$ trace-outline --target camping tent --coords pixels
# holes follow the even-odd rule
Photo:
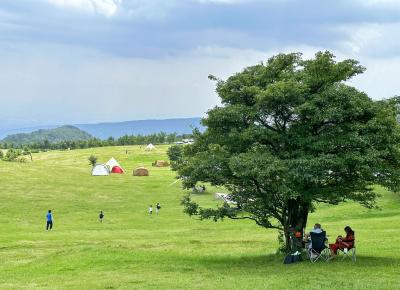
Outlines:
[[[112,167],[111,173],[115,173],[122,174],[124,173],[124,170],[119,166],[116,166]]]
[[[106,164],[111,170],[114,166],[118,166],[121,167],[119,163],[112,157]]]
[[[150,151],[154,149],[156,147],[154,145],[150,143],[151,144],[149,144],[146,146],[146,150]]]
[[[97,164],[93,167],[92,171],[92,175],[95,176],[104,176],[109,175],[109,171],[106,165],[102,164]]]
[[[135,169],[133,173],[134,176],[149,176],[149,172],[146,168],[142,167],[139,167]]]
[[[117,161],[112,157],[106,164],[106,165],[109,169],[111,173],[124,173],[124,171]]]

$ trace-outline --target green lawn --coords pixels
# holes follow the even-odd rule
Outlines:
[[[275,255],[278,245],[276,231],[263,229],[248,221],[226,221],[218,223],[210,221],[199,221],[183,214],[180,202],[183,193],[179,183],[174,183],[174,173],[167,168],[153,168],[150,163],[157,159],[165,159],[166,146],[160,146],[152,152],[147,152],[137,146],[125,147],[114,147],[69,151],[53,151],[34,155],[34,162],[16,163],[0,162],[0,289],[242,289],[400,289],[400,196],[380,189],[382,196],[379,200],[380,210],[368,210],[352,202],[337,207],[322,205],[309,217],[309,225],[319,221],[327,231],[331,240],[342,233],[345,225],[350,225],[356,230],[358,259],[356,263],[338,260],[327,263],[322,262],[314,264],[304,262],[291,265],[282,265],[282,257]],[[127,171],[125,175],[114,175],[103,177],[91,177],[87,158],[92,154],[99,156],[99,162],[105,162],[111,157],[115,157]],[[53,232],[45,232],[45,215],[48,208],[53,210],[55,220]],[[132,169],[142,164],[150,169],[150,177],[132,177]],[[150,217],[147,213],[148,205],[160,202],[162,206],[161,215]],[[216,204],[211,187],[209,192],[198,197],[202,204],[211,205]],[[105,222],[101,225],[96,218],[100,210],[105,211]],[[125,155],[126,147],[131,151]]]

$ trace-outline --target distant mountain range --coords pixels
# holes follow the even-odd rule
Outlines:
[[[168,133],[187,134],[192,132],[193,128],[198,128],[203,131],[203,128],[200,123],[201,118],[178,118],[176,119],[152,120],[142,120],[119,122],[115,122],[91,124],[77,124],[72,126],[88,133],[93,136],[101,139],[105,139],[111,136],[111,137],[118,138],[124,135],[139,135],[137,134],[145,135],[162,132]],[[47,126],[41,126],[26,128],[7,130],[0,130],[0,138],[10,136],[6,138],[14,138],[12,135],[24,133],[30,133],[39,130],[47,130],[56,128],[61,126],[52,125]],[[24,135],[17,138],[24,138],[27,136]]]
[[[3,139],[2,141],[7,143],[11,143],[15,145],[21,145],[44,142],[46,140],[52,143],[56,143],[64,141],[88,140],[94,138],[90,134],[77,128],[73,126],[63,126],[58,128],[48,129],[42,129],[29,133],[22,133],[10,135]]]
[[[112,123],[84,124],[73,125],[78,128],[85,131],[94,136],[101,139],[105,139],[111,136],[115,138],[118,138],[124,135],[145,135],[162,132],[168,133],[187,134],[191,133],[194,127],[202,129],[203,128],[200,123],[201,118],[181,118],[177,119],[151,120],[141,120]]]

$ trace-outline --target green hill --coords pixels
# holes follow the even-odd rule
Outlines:
[[[52,143],[56,143],[64,141],[69,141],[88,140],[94,137],[89,134],[73,126],[63,126],[58,128],[50,129],[43,129],[39,130],[29,133],[23,133],[10,135],[4,138],[1,142],[7,143],[11,143],[18,146],[23,145],[35,143],[40,143],[46,140]]]
[[[151,163],[158,159],[166,159],[166,146],[162,145],[150,152],[139,146],[105,147],[66,151],[51,151],[32,154],[34,162],[20,163],[0,162],[0,185],[1,189],[0,220],[0,289],[295,289],[400,289],[400,236],[397,227],[400,220],[400,196],[378,187],[381,196],[378,200],[380,210],[368,210],[350,201],[338,206],[316,204],[316,211],[309,216],[308,231],[316,221],[327,231],[330,243],[334,241],[337,235],[342,234],[344,226],[349,225],[356,231],[357,261],[337,260],[312,264],[308,261],[287,265],[283,265],[283,257],[275,254],[278,246],[276,230],[264,230],[250,221],[234,221],[227,219],[222,222],[200,221],[184,214],[180,201],[185,193],[169,168],[152,168]],[[101,164],[114,156],[125,170],[126,174],[113,174],[109,176],[91,176],[91,167],[86,159],[93,153]],[[202,206],[214,206],[221,201],[214,199],[214,192],[224,192],[224,189],[207,186],[207,193],[196,194],[196,199]],[[45,213],[52,208],[54,216],[54,226],[51,232],[45,232]],[[138,166],[146,166],[151,174],[147,177],[132,177],[132,170]],[[150,203],[154,206],[159,201],[162,207],[160,214],[149,216],[147,210]],[[103,224],[98,221],[99,210],[104,210],[105,218]]]

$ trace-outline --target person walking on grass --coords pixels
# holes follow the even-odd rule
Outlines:
[[[161,208],[160,203],[157,203],[156,208],[156,213],[158,216],[159,211]]]
[[[149,215],[152,215],[153,209],[152,205],[150,205],[149,208]]]
[[[48,210],[48,212],[46,216],[46,230],[51,230],[53,226],[53,218],[52,211],[50,210]]]
[[[103,211],[100,211],[99,217],[99,221],[102,223],[104,218],[104,214]]]

